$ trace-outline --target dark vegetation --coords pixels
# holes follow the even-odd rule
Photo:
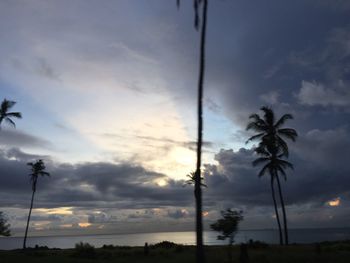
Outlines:
[[[53,263],[58,262],[62,263],[69,262],[115,262],[126,263],[133,262],[172,263],[178,262],[185,263],[195,261],[195,246],[185,246],[166,241],[149,246],[150,250],[148,255],[144,255],[144,247],[125,247],[109,245],[105,245],[101,248],[96,248],[86,243],[80,243],[73,249],[49,249],[45,247],[27,248],[26,250],[0,251],[0,257],[1,263],[34,262],[49,262]],[[251,241],[246,245],[250,263],[275,263],[279,262],[288,263],[345,263],[349,261],[350,255],[350,240],[339,242],[325,242],[317,244],[280,246],[278,245],[270,245],[256,241]],[[207,262],[218,263],[223,262],[227,262],[227,247],[223,246],[205,246]],[[231,247],[232,255],[232,262],[240,262],[241,254],[241,249],[239,245],[235,245]]]
[[[220,233],[221,234],[216,237],[220,240],[223,240],[228,239],[228,256],[229,262],[232,262],[232,251],[231,246],[233,245],[234,241],[234,237],[238,229],[239,222],[243,220],[242,211],[234,211],[230,209],[225,210],[227,211],[221,211],[222,218],[219,219],[214,223],[210,225],[211,229]]]

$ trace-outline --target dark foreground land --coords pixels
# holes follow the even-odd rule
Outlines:
[[[168,242],[163,242],[154,246],[150,246],[147,254],[143,247],[123,247],[105,246],[101,248],[94,248],[88,245],[82,245],[74,249],[48,249],[43,247],[34,249],[5,251],[0,251],[0,263],[15,263],[48,262],[52,263],[85,262],[109,262],[132,263],[143,262],[156,263],[195,262],[195,247],[178,245]],[[291,245],[287,247],[283,247],[275,245],[255,244],[248,245],[249,262],[252,263],[290,263],[314,263],[312,262],[346,263],[350,262],[350,241],[342,242],[326,242],[319,245]],[[211,246],[206,248],[207,263],[228,262],[228,249],[224,246]],[[232,251],[233,258],[232,262],[240,262],[240,246],[233,246]]]

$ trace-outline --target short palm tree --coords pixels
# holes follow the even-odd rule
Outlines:
[[[259,146],[254,150],[258,155],[263,156],[253,162],[253,165],[257,165],[261,163],[267,162],[267,163],[258,175],[261,176],[267,171],[269,171],[271,178],[271,185],[274,202],[275,210],[280,232],[280,244],[281,242],[281,230],[274,191],[274,181],[276,180],[278,187],[282,208],[284,225],[285,242],[288,246],[288,232],[286,214],[283,195],[279,178],[280,173],[286,180],[285,168],[293,168],[292,164],[282,159],[283,157],[288,158],[289,154],[288,146],[285,139],[296,141],[297,133],[293,128],[282,128],[282,127],[288,119],[293,119],[292,114],[284,114],[277,122],[275,119],[275,114],[271,108],[265,106],[260,109],[265,113],[262,119],[258,114],[253,114],[249,117],[251,121],[247,124],[247,130],[252,130],[258,133],[251,137],[247,141],[259,140]]]
[[[0,113],[0,128],[1,130],[1,125],[3,121],[15,127],[15,122],[10,118],[22,118],[22,116],[20,112],[9,112],[9,111],[16,103],[17,102],[6,100],[8,99],[4,99],[1,104]]]
[[[44,162],[41,159],[33,163],[31,162],[26,164],[30,166],[31,172],[30,177],[32,188],[32,195],[30,208],[28,216],[27,222],[24,239],[23,244],[23,249],[27,248],[26,247],[26,244],[27,236],[29,225],[31,214],[33,206],[34,196],[36,191],[37,181],[39,176],[50,176],[50,174],[44,170],[46,169]]]

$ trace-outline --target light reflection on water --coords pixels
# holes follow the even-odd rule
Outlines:
[[[195,232],[163,232],[161,233],[149,233],[133,234],[111,235],[98,235],[76,236],[61,236],[39,237],[28,237],[27,244],[28,247],[33,247],[37,244],[40,246],[47,246],[51,248],[72,248],[77,243],[81,241],[90,243],[96,247],[100,247],[105,244],[109,244],[123,246],[143,246],[145,242],[152,244],[166,240],[176,243],[190,245],[195,245]],[[324,241],[329,241],[350,239],[350,228],[340,228],[336,229],[291,229],[289,232],[291,242],[304,243],[308,243]],[[236,243],[248,242],[249,239],[258,240],[268,243],[278,243],[278,234],[277,230],[243,230],[238,232],[235,238]],[[23,237],[2,237],[0,240],[0,249],[12,249],[21,248],[23,240]],[[204,241],[206,245],[219,245],[226,244],[226,241],[217,240],[217,232],[207,231],[204,234]]]

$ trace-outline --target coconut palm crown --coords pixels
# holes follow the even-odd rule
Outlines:
[[[31,170],[30,178],[32,186],[32,189],[35,193],[36,189],[36,186],[37,180],[39,176],[50,176],[50,174],[44,170],[46,169],[44,162],[40,159],[34,163],[30,162],[26,164],[29,165]]]
[[[4,99],[1,104],[0,109],[0,128],[1,130],[1,125],[3,121],[14,127],[16,126],[14,120],[13,122],[12,118],[22,118],[22,116],[20,112],[9,112],[9,111],[16,103],[15,101],[11,101],[6,99]]]
[[[254,131],[258,133],[250,137],[247,141],[247,143],[256,140],[260,140],[259,148],[264,148],[273,155],[277,155],[278,150],[282,150],[282,156],[288,157],[289,153],[288,146],[285,140],[286,139],[292,140],[294,142],[298,136],[296,131],[291,128],[282,128],[286,121],[294,117],[290,114],[285,114],[276,122],[274,113],[271,108],[265,106],[260,109],[264,112],[263,119],[257,114],[253,114],[249,116],[250,121],[245,129]]]

